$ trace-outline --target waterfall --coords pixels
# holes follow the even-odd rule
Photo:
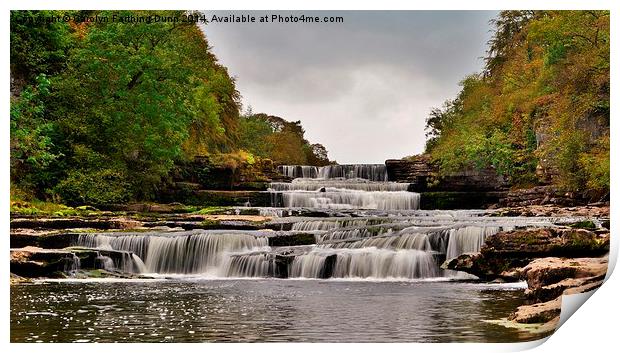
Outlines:
[[[446,258],[449,259],[454,258],[462,254],[470,252],[479,252],[487,236],[492,235],[500,231],[501,227],[491,226],[468,226],[449,230],[450,233],[446,251]]]
[[[341,189],[333,189],[322,192],[295,191],[281,192],[283,206],[293,208],[299,207],[325,209],[367,209],[390,210],[411,210],[419,208],[420,200],[420,194],[404,191],[393,192],[375,191],[368,192],[364,191]]]
[[[296,179],[289,183],[279,182],[274,182],[270,184],[269,189],[273,191],[320,191],[323,189],[326,191],[337,191],[340,189],[367,191],[407,191],[410,185],[406,183],[386,182],[374,182],[363,179],[335,180],[311,179]]]
[[[409,184],[403,183],[388,182],[387,170],[385,165],[375,164],[362,164],[358,165],[330,165],[318,168],[307,166],[280,166],[281,172],[287,176],[296,177],[291,183],[274,182],[270,184],[271,207],[300,208],[329,209],[339,210],[350,209],[389,210],[414,210],[419,208],[420,202],[420,194],[408,192]]]
[[[178,273],[182,274],[203,273],[217,268],[223,259],[226,252],[245,251],[268,246],[268,238],[250,234],[234,232],[178,232],[165,235],[161,233],[150,234],[105,235],[101,234],[83,234],[78,237],[78,245],[104,249],[110,249],[131,252],[144,261],[143,268],[144,272],[155,273]]]
[[[385,279],[411,279],[436,277],[440,275],[441,271],[438,267],[431,253],[419,250],[393,250],[372,248],[350,249],[341,249],[335,250],[318,248],[307,254],[297,256],[292,263],[289,272],[289,277],[320,278],[330,277],[335,278],[362,278]],[[330,267],[326,265],[330,258],[336,261]]]
[[[79,270],[81,265],[79,257],[72,253],[71,254],[63,259],[64,264],[63,265],[63,272],[71,274],[73,274]]]
[[[269,237],[273,232],[265,233],[254,231],[192,231],[174,232],[82,234],[77,239],[77,245],[100,249],[97,259],[98,267],[132,273],[191,274],[200,274],[217,277],[253,277],[306,278],[411,279],[442,277],[460,278],[462,274],[452,271],[444,271],[439,268],[443,261],[467,252],[479,251],[486,237],[505,229],[510,229],[514,225],[483,219],[471,220],[466,217],[461,221],[445,218],[438,223],[428,221],[423,214],[398,218],[371,217],[355,218],[302,219],[292,224],[292,236],[302,231],[315,233],[316,245],[269,247]],[[66,264],[79,268],[79,260],[72,260]],[[277,236],[286,236],[288,232],[280,231]]]
[[[341,178],[348,179],[360,178],[375,181],[388,181],[388,178],[386,166],[382,164],[357,164],[353,165],[330,165],[322,167],[318,170],[318,178],[327,179]]]
[[[251,253],[247,254],[234,254],[227,257],[219,272],[219,276],[224,277],[273,277],[277,276],[275,257],[267,253]]]
[[[351,242],[340,242],[325,244],[325,247],[334,248],[365,248],[370,247],[381,248],[404,249],[412,249],[426,251],[433,251],[432,247],[426,234],[417,234],[403,234],[395,236],[379,236]]]
[[[316,178],[318,173],[318,167],[313,166],[291,165],[283,165],[278,167],[279,171],[284,175],[291,178]]]
[[[339,178],[348,179],[365,179],[373,181],[387,181],[388,178],[386,166],[382,164],[352,164],[350,165],[330,165],[322,167],[295,165],[283,165],[278,167],[280,173],[288,177],[295,178],[308,178],[331,179]]]
[[[114,262],[111,257],[102,255],[99,252],[95,260],[95,267],[97,268],[101,268],[108,271],[111,271],[116,269]]]

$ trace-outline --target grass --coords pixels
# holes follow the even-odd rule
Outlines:
[[[71,207],[61,204],[37,200],[26,201],[18,199],[11,198],[10,205],[10,214],[56,216],[62,217],[67,216],[78,216],[91,215],[99,211],[90,206]]]
[[[216,206],[211,206],[203,208],[193,212],[193,214],[208,215],[218,214],[222,214],[232,209],[230,208],[232,207]]]

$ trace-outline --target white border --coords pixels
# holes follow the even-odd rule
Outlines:
[[[611,9],[612,67],[611,97],[616,97],[618,78],[615,55],[618,51],[617,1],[592,0],[588,1],[568,0],[520,0],[486,1],[474,0],[399,1],[395,0],[342,2],[324,0],[306,1],[264,0],[260,2],[215,0],[204,2],[181,0],[174,1],[152,0],[127,1],[109,0],[104,2],[64,0],[46,1],[20,0],[4,0],[1,5],[2,9],[0,25],[2,29],[2,73],[1,82],[5,82],[5,93],[2,102],[4,129],[0,129],[3,152],[0,158],[2,165],[9,166],[9,131],[8,126],[9,96],[9,9],[81,9],[85,8],[108,9],[207,9],[211,10],[274,9],[292,10],[313,9],[340,10],[356,9],[375,10],[395,9],[440,10],[557,9]],[[537,346],[540,342],[513,344],[395,344],[365,345],[357,344],[344,346],[325,344],[258,344],[220,344],[200,345],[178,344],[159,345],[145,344],[90,345],[86,347],[63,344],[9,344],[9,306],[8,261],[1,261],[4,275],[2,298],[2,341],[6,352],[15,351],[23,352],[38,351],[65,353],[69,350],[82,349],[95,352],[107,352],[111,349],[127,351],[144,350],[168,351],[173,350],[191,350],[202,351],[214,349],[223,349],[237,351],[287,351],[291,350],[313,352],[320,350],[385,350],[409,351],[418,350],[435,352],[440,351],[487,352],[523,350]],[[544,352],[571,351],[608,351],[614,345],[617,332],[617,326],[619,282],[617,274],[610,275],[617,258],[618,244],[615,237],[617,226],[612,221],[612,251],[610,262],[609,279],[584,306],[538,349]],[[3,187],[7,192],[2,200],[0,211],[4,236],[0,237],[6,255],[9,247],[9,169],[4,167],[1,178]],[[618,153],[618,142],[615,136],[615,124],[612,120],[612,181],[620,174],[613,158]],[[614,182],[611,189],[611,198],[615,200],[618,196],[618,187]],[[611,116],[618,116],[618,106],[614,104],[611,108]],[[618,212],[613,207],[611,218],[618,219]]]

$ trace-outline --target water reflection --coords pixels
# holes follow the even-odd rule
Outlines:
[[[524,335],[515,330],[481,321],[505,317],[522,302],[522,291],[469,283],[447,282],[391,282],[279,280],[244,280],[109,282],[67,282],[11,286],[11,342],[18,342],[228,342],[294,341],[325,342],[450,342],[456,341],[479,342],[505,342],[536,339],[540,337]]]

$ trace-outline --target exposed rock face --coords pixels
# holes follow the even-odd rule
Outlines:
[[[561,314],[561,297],[557,297],[556,299],[546,302],[529,305],[519,306],[516,311],[509,316],[508,319],[516,322],[529,324],[534,323],[545,323],[553,320]]]
[[[552,205],[541,205],[523,206],[499,208],[494,209],[487,214],[490,216],[514,216],[537,217],[584,217],[602,219],[606,220],[608,223],[610,214],[609,205],[595,204],[597,205],[591,204],[586,206],[566,207],[560,207]],[[610,227],[604,227],[608,229]]]
[[[103,218],[93,218],[72,217],[68,218],[17,218],[11,220],[10,225],[12,229],[18,228],[41,229],[60,229],[83,228],[110,229],[123,229],[134,228],[140,225],[140,222],[130,219],[121,217]]]
[[[531,229],[521,229],[505,232],[501,232],[488,236],[480,252],[486,257],[493,256],[519,258],[533,258],[553,256],[599,256],[609,252],[609,233],[600,235],[594,232],[583,229],[559,228],[535,228]]]
[[[457,173],[441,176],[437,165],[433,163],[428,155],[420,155],[405,159],[398,160],[390,159],[385,162],[388,173],[389,180],[397,182],[410,183],[411,187],[410,191],[420,192],[429,191],[464,191],[468,192],[477,191],[498,191],[505,190],[508,185],[506,179],[497,175],[494,169],[476,170],[464,170]]]
[[[500,206],[505,206],[512,207],[519,206],[542,205],[574,206],[587,204],[589,200],[585,198],[582,194],[570,192],[564,192],[554,186],[548,185],[525,189],[511,190],[504,199],[501,199]]]
[[[90,270],[101,269],[103,265],[98,260],[101,256],[105,256],[116,264],[124,264],[130,266],[134,265],[132,261],[131,253],[122,251],[97,249],[77,248],[51,249],[46,249],[29,246],[23,248],[11,249],[10,254],[10,272],[22,277],[30,278],[45,277],[52,278],[63,277],[65,273],[75,272],[78,270]]]
[[[19,249],[12,249],[10,253],[10,268],[11,272],[23,277],[59,277],[60,274],[72,268],[75,264],[75,255],[69,251],[61,250],[50,250],[33,247],[27,247]]]

